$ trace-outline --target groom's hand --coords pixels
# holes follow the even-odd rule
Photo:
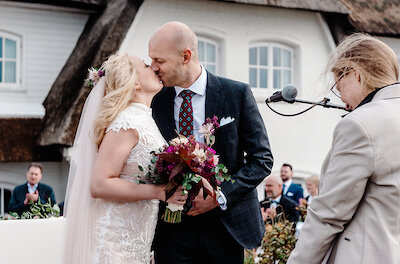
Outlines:
[[[199,193],[196,197],[193,203],[193,206],[191,210],[189,210],[188,215],[193,216],[199,215],[211,210],[218,206],[217,201],[216,203],[215,199],[208,195],[206,199],[204,201],[203,194],[203,190],[201,189]]]

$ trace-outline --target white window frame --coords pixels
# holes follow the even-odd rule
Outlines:
[[[260,91],[272,91],[272,92],[281,90],[284,87],[277,88],[273,88],[274,79],[273,78],[273,70],[277,69],[281,70],[281,83],[283,80],[283,70],[290,70],[291,74],[291,79],[290,83],[294,83],[295,77],[294,69],[295,63],[294,59],[295,55],[295,49],[289,46],[274,42],[261,42],[250,45],[248,49],[248,73],[249,75],[248,80],[250,85],[250,68],[257,69],[257,86],[255,87],[252,86],[252,89]],[[284,67],[283,65],[279,66],[273,66],[273,48],[277,47],[282,50],[286,50],[290,52],[290,60],[291,64],[290,67]],[[267,65],[259,65],[259,59],[260,61],[259,52],[259,47],[268,47],[268,58]],[[267,88],[260,88],[260,84],[259,69],[264,69],[268,70],[267,81]],[[250,49],[257,48],[258,52],[257,53],[257,65],[250,65]]]
[[[215,58],[215,62],[207,62],[206,60],[200,60],[200,57],[199,59],[200,65],[201,63],[204,67],[206,63],[207,64],[213,64],[211,65],[215,66],[215,72],[212,74],[219,75],[220,73],[220,65],[219,61],[220,53],[220,46],[219,42],[214,40],[210,38],[204,37],[198,37],[198,42],[200,42],[200,41],[204,43],[204,59],[206,58],[207,51],[206,46],[207,43],[211,44],[215,46],[215,53],[216,51]]]
[[[0,210],[0,215],[3,216],[7,212],[3,211],[5,210],[4,197],[4,189],[7,189],[11,191],[11,196],[13,191],[13,190],[15,186],[9,184],[1,183],[0,184],[0,193],[1,197]]]
[[[3,31],[0,30],[0,38],[1,36],[3,42],[2,49],[2,57],[0,60],[3,62],[2,67],[2,80],[0,83],[0,90],[20,90],[21,88],[21,72],[22,60],[21,56],[22,52],[22,38],[18,35]],[[5,80],[5,62],[4,64],[5,58],[5,39],[9,39],[15,41],[16,43],[16,56],[15,60],[16,64],[16,82],[14,83],[6,83]],[[5,60],[10,61],[10,58]]]

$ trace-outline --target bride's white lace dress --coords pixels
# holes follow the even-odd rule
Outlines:
[[[150,264],[150,250],[152,241],[154,236],[158,212],[158,200],[151,200],[128,203],[120,203],[107,201],[100,199],[96,199],[94,203],[96,214],[94,226],[94,250],[93,263],[121,263]],[[137,180],[134,175],[144,175],[138,168],[139,165],[146,169],[151,163],[151,156],[150,152],[163,146],[165,142],[156,125],[151,115],[151,109],[142,104],[133,103],[126,109],[121,112],[109,127],[106,132],[113,131],[118,132],[122,129],[136,129],[139,133],[139,142],[131,151],[125,162],[120,178],[126,181],[133,182]]]

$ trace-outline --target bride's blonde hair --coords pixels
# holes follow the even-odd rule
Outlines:
[[[104,137],[106,130],[121,111],[128,107],[133,97],[135,90],[135,86],[137,86],[137,78],[135,66],[133,64],[129,59],[127,53],[119,53],[117,52],[109,57],[102,65],[101,68],[105,73],[105,79],[104,97],[103,97],[99,112],[94,123],[94,136],[97,146],[100,145]]]

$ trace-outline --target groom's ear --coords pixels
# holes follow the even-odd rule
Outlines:
[[[188,64],[191,60],[192,53],[191,52],[189,49],[187,49],[183,51],[183,62],[184,64]]]

